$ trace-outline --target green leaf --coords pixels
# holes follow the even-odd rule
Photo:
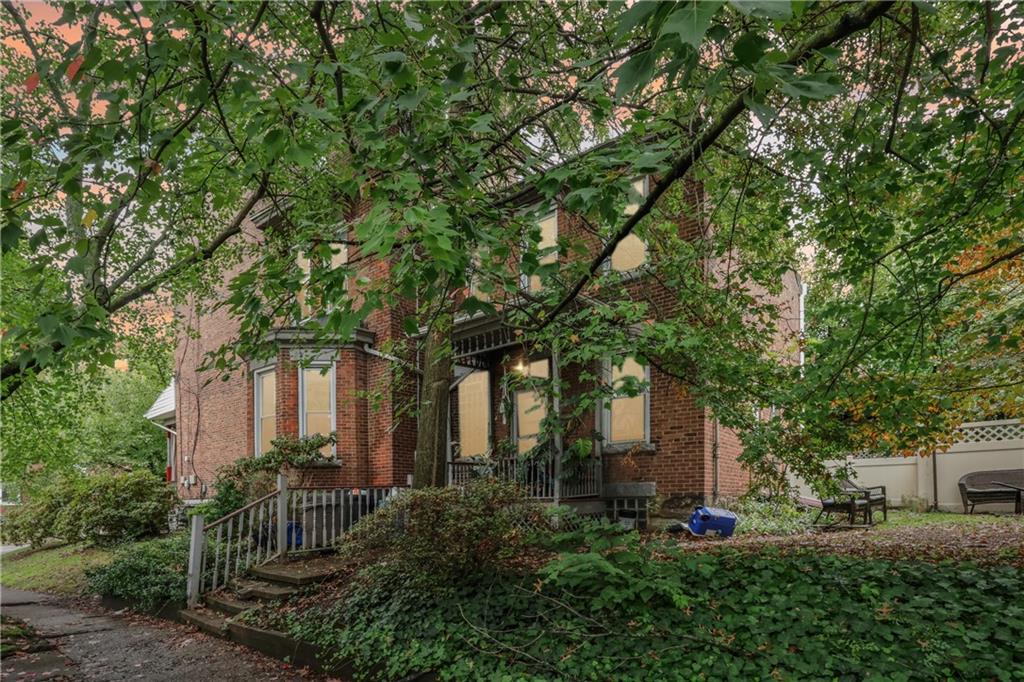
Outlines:
[[[738,39],[733,48],[733,52],[740,64],[750,67],[757,63],[771,46],[770,42],[760,35],[754,32],[747,32]]]
[[[622,97],[631,93],[636,89],[646,86],[652,78],[656,61],[656,56],[653,50],[646,50],[633,56],[624,64],[616,70],[614,75],[617,80],[615,93],[617,97]]]
[[[720,6],[724,4],[724,0],[713,0],[705,1],[690,0],[680,4],[667,18],[661,28],[661,35],[674,34],[678,36],[679,40],[694,47],[698,48],[714,17]]]
[[[730,0],[730,4],[744,15],[766,18],[773,20],[789,20],[792,16],[792,8],[789,0]]]
[[[406,53],[399,51],[391,51],[375,55],[374,59],[379,62],[384,63],[404,63],[407,59]]]
[[[817,73],[808,75],[800,79],[791,81],[785,81],[779,86],[782,92],[793,97],[802,97],[812,100],[824,100],[843,91],[843,85],[829,81],[834,76],[826,73]]]

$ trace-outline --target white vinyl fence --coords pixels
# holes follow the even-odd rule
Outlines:
[[[937,471],[939,508],[948,511],[963,511],[957,482],[963,475],[977,471],[1024,468],[1024,425],[1018,419],[965,423],[960,427],[957,442],[947,451],[931,456],[872,458],[853,458],[825,462],[828,467],[837,469],[844,465],[852,466],[857,484],[866,486],[885,485],[889,504],[898,506],[904,498],[917,497],[934,504],[933,471]],[[978,505],[976,512],[990,511],[1013,512],[1013,503]],[[807,482],[794,478],[793,482],[802,497],[817,497]]]

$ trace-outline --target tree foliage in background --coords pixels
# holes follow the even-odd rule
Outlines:
[[[227,305],[241,319],[242,341],[210,359],[216,369],[269,351],[264,334],[275,325],[303,319],[297,292],[324,314],[302,323],[322,338],[347,339],[372,310],[384,305],[406,306],[408,333],[458,312],[495,312],[495,301],[525,343],[579,363],[635,355],[655,366],[747,440],[747,462],[770,474],[781,459],[807,476],[819,476],[822,456],[878,444],[902,452],[939,443],[963,415],[990,402],[1009,415],[1020,411],[1020,261],[1020,125],[1024,110],[1021,9],[1013,4],[734,2],[615,4],[519,3],[360,5],[321,2],[64,5],[58,32],[5,2],[4,27],[23,49],[5,48],[7,89],[16,93],[4,121],[4,249],[28,243],[34,277],[57,269],[68,297],[6,332],[12,354],[3,367],[5,396],[41,367],[82,357],[109,342],[111,316],[162,287],[208,296],[223,269],[248,254],[255,262],[233,279]],[[786,312],[774,305],[782,274],[805,263],[813,261],[809,279],[819,290],[804,369],[778,364],[777,329]],[[655,300],[630,296],[621,276],[603,267],[615,247],[635,231],[651,245],[649,276],[675,295],[665,316]],[[536,217],[552,203],[570,211],[600,250],[561,235],[557,250],[576,259],[556,265],[544,259]],[[390,260],[388,277],[361,282],[359,263],[377,256]],[[540,277],[542,290],[520,296],[520,274]],[[682,240],[677,225],[682,218],[697,220],[699,236]],[[653,179],[646,199],[629,195],[638,175]],[[513,198],[526,188],[538,204],[526,214]],[[342,246],[353,254],[346,266],[330,265]],[[311,262],[308,282],[297,260]]]

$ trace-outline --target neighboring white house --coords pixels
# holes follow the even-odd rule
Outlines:
[[[963,475],[976,471],[1024,469],[1024,424],[1016,419],[964,423],[959,429],[957,441],[949,450],[930,456],[867,458],[851,458],[827,461],[826,466],[835,470],[847,464],[854,472],[855,481],[862,486],[885,485],[889,505],[900,505],[903,500],[914,497],[926,500],[934,506],[936,490],[938,495],[938,507],[943,510],[963,511],[958,482]],[[977,511],[1013,512],[1013,503],[979,505]],[[812,488],[803,481],[794,478],[793,482],[801,496],[816,497]]]

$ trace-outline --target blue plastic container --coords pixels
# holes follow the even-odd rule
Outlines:
[[[729,537],[733,534],[737,518],[734,513],[723,509],[697,506],[690,519],[688,526],[692,533],[699,536],[712,535],[723,537]]]
[[[289,547],[298,548],[302,547],[303,541],[303,529],[300,523],[288,521],[287,526],[287,540]]]

